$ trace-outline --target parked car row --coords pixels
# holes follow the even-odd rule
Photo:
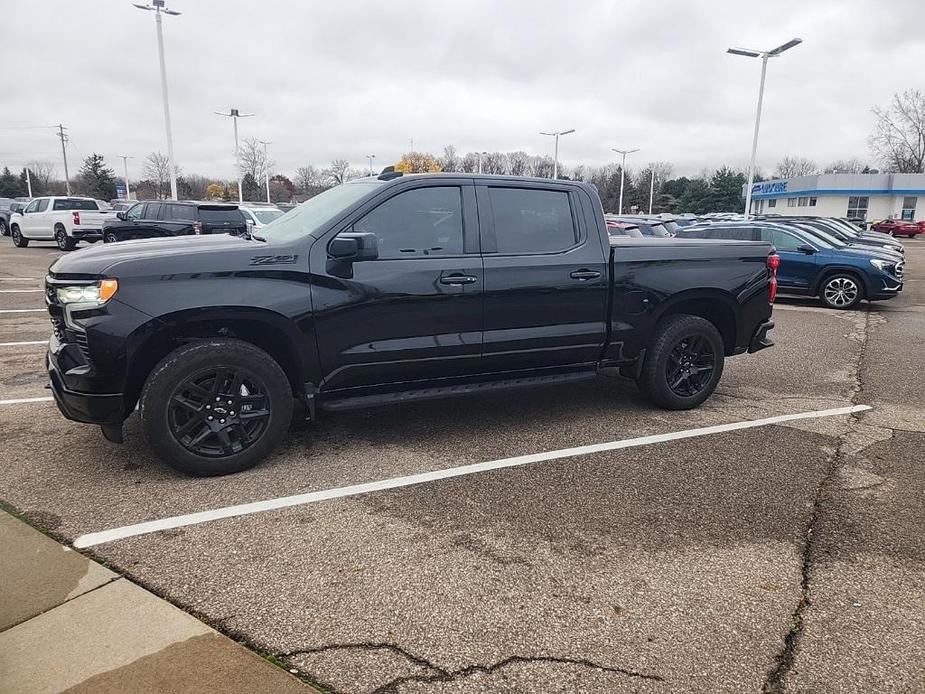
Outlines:
[[[899,242],[875,232],[863,232],[846,221],[833,218],[766,216],[738,220],[703,222],[682,228],[678,233],[679,238],[742,240],[771,243],[780,259],[777,280],[781,295],[818,297],[824,306],[836,309],[852,309],[863,300],[874,301],[891,299],[903,290],[905,250]]]
[[[237,204],[217,202],[183,201],[115,201],[111,204],[91,198],[75,196],[43,196],[32,199],[28,204],[12,200],[0,199],[0,232],[6,234],[8,229],[15,247],[27,247],[30,241],[54,241],[62,251],[73,250],[79,241],[114,243],[121,241],[148,238],[223,233],[246,235],[250,228],[260,228],[285,213],[274,205],[255,203]]]

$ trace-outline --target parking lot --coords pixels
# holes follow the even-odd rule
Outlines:
[[[328,490],[335,497],[255,511],[92,544],[87,552],[261,653],[274,655],[306,680],[330,692],[567,692],[920,691],[925,689],[925,474],[925,384],[920,347],[925,331],[925,240],[908,241],[906,289],[899,298],[848,312],[827,311],[811,301],[780,300],[775,309],[774,349],[729,361],[717,394],[697,411],[656,411],[623,379],[354,412],[324,413],[316,423],[296,425],[272,460],[242,474],[214,479],[189,479],[160,464],[147,450],[134,417],[127,422],[125,445],[106,443],[97,428],[69,422],[58,413],[44,388],[43,346],[50,330],[41,292],[43,272],[60,252],[49,243],[16,250],[3,238],[0,251],[0,499],[32,523],[65,541],[142,522]],[[344,487],[556,450],[544,459],[393,487],[355,494]],[[746,429],[716,426],[763,418],[773,421]],[[856,405],[871,406],[848,415],[823,412]],[[589,452],[564,449],[632,440]],[[679,432],[685,437],[642,438]]]

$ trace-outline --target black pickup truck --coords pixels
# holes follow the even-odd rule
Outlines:
[[[194,475],[218,475],[246,469],[265,457],[285,436],[297,399],[310,419],[320,409],[340,410],[516,387],[573,382],[616,371],[636,380],[642,393],[659,406],[678,410],[697,406],[710,396],[721,376],[726,356],[768,348],[777,259],[768,243],[634,238],[610,239],[595,189],[579,182],[454,174],[405,175],[391,173],[334,187],[260,230],[261,237],[217,235],[131,241],[85,249],[56,260],[46,277],[46,296],[53,327],[47,359],[51,390],[62,413],[71,420],[99,424],[108,440],[122,442],[122,422],[137,408],[148,443],[168,465]]]

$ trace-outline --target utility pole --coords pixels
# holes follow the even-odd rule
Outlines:
[[[28,196],[31,198],[33,197],[32,190],[31,181],[31,177],[29,168],[28,163],[24,168],[26,175],[27,188],[28,192]]]
[[[131,199],[130,194],[129,181],[127,169],[127,159],[134,158],[130,156],[124,155],[118,155],[123,159],[124,169],[124,178],[126,189],[126,200]]]
[[[654,166],[651,170],[650,189],[650,195],[648,212],[651,216],[653,208],[654,186],[654,181],[655,173]]]
[[[161,83],[163,107],[167,140],[168,158],[168,165],[171,189],[171,199],[177,200],[177,189],[176,170],[168,96],[162,25],[162,14],[173,16],[178,16],[182,13],[166,8],[165,0],[151,0],[151,5],[133,3],[136,8],[143,10],[155,12]]]
[[[58,126],[58,135],[61,141],[63,160],[66,183],[66,192],[69,197],[71,195],[71,191],[68,170],[66,150],[66,145],[67,137],[63,125],[59,124]]]
[[[623,209],[624,183],[625,177],[625,163],[627,154],[638,152],[640,149],[622,150],[611,148],[614,152],[622,155],[620,188],[619,205],[618,214],[623,215]]]
[[[257,141],[264,145],[264,167],[265,171],[266,199],[267,203],[271,202],[270,196],[269,175],[269,170],[268,145],[272,142],[259,140]]]
[[[217,115],[229,117],[233,118],[234,126],[235,155],[237,182],[239,197],[239,204],[243,202],[242,179],[240,163],[240,153],[238,135],[238,129],[237,122],[238,118],[252,117],[255,114],[241,114],[237,108],[230,108],[229,113],[213,112]]]

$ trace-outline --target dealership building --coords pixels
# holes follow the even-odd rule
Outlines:
[[[752,189],[752,214],[809,215],[831,216],[874,221],[890,218],[898,218],[906,220],[925,219],[925,174],[865,174],[833,173],[774,180],[755,183]]]

